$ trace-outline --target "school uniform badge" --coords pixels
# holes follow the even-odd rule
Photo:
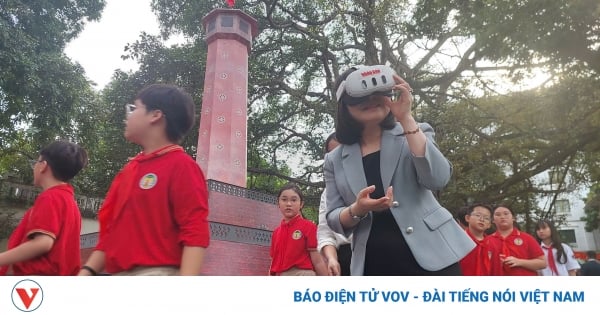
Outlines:
[[[302,236],[302,232],[299,230],[295,230],[292,234],[292,238],[295,240],[297,240],[301,238]]]
[[[139,186],[140,188],[146,190],[153,188],[156,184],[158,179],[156,174],[152,173],[149,173],[145,175],[140,179]]]
[[[522,239],[517,237],[517,238],[514,239],[514,244],[518,246],[521,246],[523,244],[523,240]]]

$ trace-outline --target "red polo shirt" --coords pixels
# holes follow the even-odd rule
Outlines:
[[[499,269],[499,264],[498,249],[490,241],[489,237],[486,237],[482,240],[477,240],[467,227],[466,232],[476,244],[476,247],[460,261],[461,270],[464,276],[488,276],[493,275],[492,269]]]
[[[109,273],[115,273],[132,269],[139,266],[170,266],[179,267],[181,262],[183,246],[208,247],[210,234],[208,220],[208,190],[204,175],[196,162],[182,150],[175,150],[140,160],[135,168],[124,167],[114,180],[99,214],[103,211],[111,214],[101,221],[99,241],[96,249],[105,252],[105,270]],[[114,200],[119,200],[119,194],[126,194],[126,201],[118,211],[113,211],[115,206]]]
[[[273,232],[271,243],[270,254],[272,261],[270,271],[271,274],[278,274],[294,267],[301,269],[313,270],[313,266],[309,251],[316,251],[317,245],[317,227],[312,221],[305,219],[299,214],[288,222],[282,221],[280,225]]]
[[[500,249],[500,253],[506,256],[506,257],[511,256],[522,259],[533,259],[545,255],[538,242],[530,235],[515,228],[513,228],[513,232],[505,238],[500,235],[498,231],[491,235],[490,236],[490,240]],[[536,276],[538,272],[520,267],[511,268],[505,265],[503,267],[503,275],[510,276]]]
[[[80,263],[80,245],[81,217],[79,209],[75,200],[73,187],[68,184],[62,184],[50,188],[40,193],[31,208],[27,211],[11,236],[8,243],[8,249],[12,249],[30,240],[34,234],[44,234],[54,238],[54,243],[49,252],[35,258],[25,261],[13,264],[12,268],[14,276],[29,275],[52,275],[69,276],[78,274]]]

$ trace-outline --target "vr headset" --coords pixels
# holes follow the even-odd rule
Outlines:
[[[345,80],[341,82],[336,92],[337,101],[349,106],[353,106],[368,101],[369,97],[374,94],[376,95],[393,96],[393,88],[396,84],[393,77],[395,71],[388,66],[382,65],[375,65],[373,66],[354,66],[355,71],[349,74]]]

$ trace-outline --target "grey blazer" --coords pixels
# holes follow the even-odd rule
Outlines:
[[[440,205],[431,191],[443,189],[451,178],[452,166],[439,150],[433,138],[434,132],[431,126],[425,123],[418,124],[427,137],[425,157],[416,157],[412,155],[401,126],[398,122],[394,129],[384,131],[382,135],[380,157],[381,176],[385,191],[389,185],[393,186],[394,202],[391,211],[405,239],[417,261],[422,268],[429,271],[437,271],[456,263],[474,248],[475,244],[465,232],[455,221],[450,212]],[[352,248],[351,275],[363,275],[366,246],[372,223],[372,213],[351,230],[344,230],[339,219],[341,211],[356,200],[357,193],[368,185],[363,170],[360,144],[342,145],[326,155],[324,165],[324,175],[326,183],[327,205],[327,222],[334,231],[347,235],[353,234]]]

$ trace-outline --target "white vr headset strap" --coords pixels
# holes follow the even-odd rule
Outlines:
[[[346,80],[345,80],[341,82],[336,92],[336,100],[339,102],[345,90],[346,82]],[[350,68],[353,69],[357,70],[362,67],[360,66],[354,66]]]
[[[346,80],[345,80],[341,82],[336,92],[336,100],[339,102],[345,90]]]

